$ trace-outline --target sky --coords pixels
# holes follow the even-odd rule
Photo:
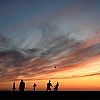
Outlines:
[[[26,84],[26,90],[32,90],[32,86],[34,82],[37,84],[37,91],[41,91],[46,89],[46,84],[50,78],[53,86],[59,81],[59,91],[79,91],[77,90],[85,91],[83,90],[89,91],[93,90],[100,91],[100,19],[99,21],[100,15],[100,0],[0,0],[0,90],[12,90],[12,85],[15,80],[17,91],[18,89],[19,83],[22,78]]]

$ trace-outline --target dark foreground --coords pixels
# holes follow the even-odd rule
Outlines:
[[[51,100],[55,99],[53,100],[57,99],[61,99],[62,100],[62,99],[69,100],[71,99],[76,100],[92,100],[90,99],[98,100],[96,99],[100,100],[100,91],[88,91],[90,92],[86,91],[56,91],[58,92],[53,91],[49,92],[51,91],[34,91],[36,92],[30,91],[26,91],[22,93],[18,91],[13,92],[11,91],[0,91],[0,100],[5,100],[5,99],[9,100],[7,99],[11,100],[12,98],[12,100],[16,99],[20,100],[25,99],[29,100],[29,99],[33,100],[38,99],[43,100],[41,99],[45,100],[44,99],[46,100],[51,99]]]

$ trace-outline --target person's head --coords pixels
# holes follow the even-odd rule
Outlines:
[[[22,82],[23,82],[22,78],[21,81]]]
[[[57,83],[58,85],[58,82]]]
[[[49,84],[51,82],[49,79]]]

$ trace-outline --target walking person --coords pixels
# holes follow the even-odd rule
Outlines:
[[[16,88],[15,87],[15,81],[13,84],[13,90],[14,92]]]
[[[47,82],[47,91],[51,91],[51,87],[53,87],[51,83],[49,82],[51,82],[50,79],[48,84]]]
[[[19,86],[19,89],[22,93],[24,91],[25,87],[25,83],[22,79]]]
[[[36,86],[37,86],[35,82],[33,85],[33,90],[36,91]]]
[[[57,81],[57,83],[54,87],[54,91],[58,91],[58,89],[59,83]]]

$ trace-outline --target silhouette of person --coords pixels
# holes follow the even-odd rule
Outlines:
[[[15,81],[13,84],[13,90],[14,92],[16,88],[15,87]]]
[[[57,83],[54,87],[54,91],[58,91],[58,89],[59,83],[57,81]]]
[[[24,91],[25,87],[25,81],[24,83],[22,79],[19,86],[19,90],[22,91]]]
[[[36,90],[36,86],[37,86],[35,82],[33,85],[33,90],[35,91]]]
[[[50,79],[48,84],[47,82],[47,91],[51,91],[51,87],[50,89],[51,85],[53,87],[51,83],[49,82],[51,82]]]

